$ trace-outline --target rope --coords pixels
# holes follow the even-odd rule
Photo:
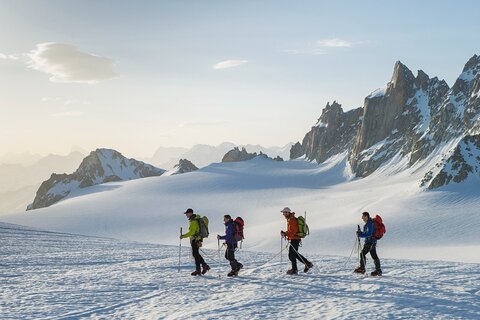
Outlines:
[[[341,267],[344,268],[345,268],[348,263],[349,263],[352,256],[354,252],[354,251],[358,251],[358,244],[357,246],[358,237],[356,237],[354,241],[354,243],[350,254],[347,260],[343,266]]]
[[[289,242],[289,244],[291,247],[297,254],[300,258],[300,261],[306,265],[306,263],[303,259],[301,254],[300,256],[300,254]],[[312,262],[313,267],[312,265],[313,268],[319,270],[317,271],[321,271],[315,264],[314,266]]]
[[[217,263],[220,264],[221,264],[217,259],[213,258],[212,257],[212,256],[206,253],[203,249],[199,248],[199,251],[211,260],[212,260]]]

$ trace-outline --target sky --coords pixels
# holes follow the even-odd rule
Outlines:
[[[346,110],[362,106],[365,96],[389,82],[396,61],[400,60],[414,72],[422,68],[430,77],[437,76],[452,85],[469,58],[480,53],[480,25],[478,21],[480,2],[476,1],[317,1],[95,1],[88,0],[76,1],[14,1],[0,0],[0,154],[12,153],[67,154],[75,145],[89,151],[100,147],[113,148],[131,157],[151,156],[159,146],[189,147],[199,143],[217,145],[225,141],[241,144],[282,145],[300,140],[316,121],[327,102],[338,101]]]

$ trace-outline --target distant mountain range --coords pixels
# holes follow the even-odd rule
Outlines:
[[[52,172],[72,172],[78,167],[84,157],[83,153],[77,152],[72,152],[65,156],[51,154],[44,157],[27,154],[22,154],[16,155],[12,154],[2,157],[2,161],[10,162],[11,161],[20,161],[16,163],[13,162],[9,164],[4,163],[0,164],[0,215],[3,214],[25,210],[26,206],[32,201],[38,188],[43,181],[49,178]],[[32,164],[27,164],[36,159]]]
[[[428,165],[427,172],[419,183],[422,187],[438,188],[453,182],[459,183],[471,178],[478,182],[480,177],[480,56],[474,55],[466,64],[452,88],[444,81],[436,77],[432,78],[419,69],[416,77],[401,61],[395,64],[392,78],[384,88],[378,89],[366,97],[363,107],[344,112],[338,103],[327,104],[317,122],[305,136],[302,143],[298,142],[291,148],[291,158],[303,157],[320,163],[334,155],[347,152],[349,169],[357,177],[366,177],[382,167],[395,166],[397,171]]]
[[[236,147],[244,148],[251,153],[259,153],[261,152],[273,158],[279,156],[284,159],[288,159],[290,154],[290,149],[293,143],[289,143],[281,147],[264,147],[260,145],[254,145],[250,144],[246,145],[239,145],[229,142],[224,142],[217,146],[201,144],[196,145],[189,149],[185,148],[177,148],[159,147],[152,158],[142,158],[142,160],[162,168],[170,169],[179,162],[179,159],[187,159],[200,168],[208,165],[212,163],[221,162],[226,153]]]

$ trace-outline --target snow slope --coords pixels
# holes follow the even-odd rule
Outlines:
[[[49,230],[90,235],[111,237],[119,239],[176,245],[180,226],[186,228],[187,222],[183,213],[188,206],[209,217],[212,238],[205,241],[206,248],[216,248],[215,234],[223,232],[223,215],[242,216],[246,224],[246,235],[245,248],[249,250],[276,252],[279,245],[279,231],[285,228],[285,221],[279,211],[286,205],[302,215],[306,210],[311,234],[304,242],[303,252],[336,255],[349,255],[357,226],[362,223],[360,216],[363,211],[382,215],[387,227],[387,233],[379,244],[379,253],[381,257],[474,262],[480,262],[480,216],[477,211],[480,206],[480,190],[477,185],[467,183],[427,192],[419,188],[418,182],[424,173],[424,168],[416,168],[398,173],[397,167],[403,166],[401,160],[394,159],[396,165],[388,164],[367,178],[351,181],[344,154],[320,164],[301,161],[276,162],[258,157],[250,161],[213,164],[197,171],[180,175],[153,177],[133,181],[109,183],[78,190],[67,199],[47,208],[1,217],[2,221],[31,226]]]
[[[230,269],[223,258],[218,259],[216,249],[203,252],[212,269],[206,276],[194,277],[188,275],[192,269],[189,248],[182,248],[182,267],[178,272],[178,247],[126,242],[108,239],[34,230],[20,226],[0,223],[0,254],[2,258],[0,272],[2,287],[0,294],[0,311],[3,319],[254,319],[394,319],[478,319],[480,315],[480,264],[394,260],[384,259],[384,276],[380,278],[355,275],[351,271],[357,263],[344,257],[309,255],[315,266],[309,273],[291,277],[284,274],[278,255],[241,251],[236,254],[245,266],[239,277],[231,279],[224,276]]]

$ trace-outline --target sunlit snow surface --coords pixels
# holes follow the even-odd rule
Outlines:
[[[387,233],[379,243],[380,257],[480,263],[480,214],[480,190],[477,177],[433,192],[420,189],[419,182],[430,165],[404,170],[403,158],[397,157],[365,179],[351,179],[344,154],[320,164],[298,161],[280,162],[258,158],[249,161],[213,164],[194,172],[179,175],[147,178],[130,181],[108,183],[83,189],[51,207],[0,217],[2,221],[54,231],[108,237],[124,240],[176,245],[180,227],[187,228],[184,210],[191,207],[198,213],[209,216],[212,237],[204,242],[207,248],[214,249],[218,245],[214,235],[224,232],[223,215],[241,216],[245,221],[245,250],[274,253],[278,248],[280,230],[285,229],[285,221],[279,210],[287,206],[301,215],[306,213],[311,232],[302,249],[311,254],[349,255],[358,224],[362,225],[361,212],[366,211],[381,215],[387,227]]]
[[[279,256],[271,253],[237,252],[238,258],[245,266],[238,278],[226,278],[229,267],[223,257],[218,258],[217,250],[206,250],[204,254],[212,269],[206,276],[192,277],[189,273],[193,270],[188,245],[183,241],[182,265],[178,273],[178,247],[138,243],[122,242],[115,240],[33,230],[15,225],[0,224],[0,279],[2,286],[0,293],[1,319],[261,319],[394,319],[398,318],[421,319],[479,319],[480,312],[480,264],[429,261],[383,260],[384,277],[369,277],[353,274],[352,269],[358,264],[355,258],[309,255],[315,266],[309,273],[291,277],[284,274],[287,266],[285,253],[282,267]],[[373,267],[369,260],[366,267]]]

